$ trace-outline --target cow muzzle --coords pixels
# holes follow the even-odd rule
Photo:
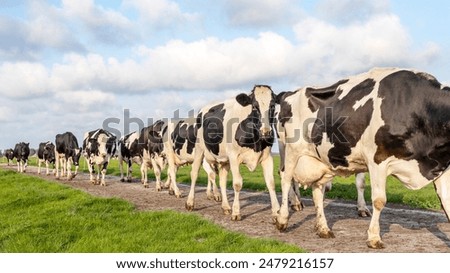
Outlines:
[[[261,127],[260,133],[261,131],[261,135],[263,138],[270,137],[272,134],[272,130],[270,128],[264,127],[262,129]]]

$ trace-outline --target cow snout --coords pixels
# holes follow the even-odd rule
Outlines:
[[[107,154],[108,153],[103,153],[100,155],[104,158],[106,158]]]
[[[271,129],[266,127],[262,127],[264,128],[261,128],[261,133],[263,137],[266,137],[271,135]]]

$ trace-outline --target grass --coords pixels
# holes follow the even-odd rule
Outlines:
[[[0,169],[0,239],[0,252],[25,253],[113,253],[139,253],[156,252],[160,253],[177,252],[215,253],[250,252],[304,252],[303,249],[274,240],[251,238],[242,234],[228,231],[196,215],[180,213],[172,211],[152,212],[136,211],[132,204],[120,199],[95,197],[64,185],[38,178],[16,173],[15,171]]]
[[[387,178],[387,199],[388,203],[393,203],[402,204],[417,208],[425,209],[440,210],[441,206],[433,185],[430,184],[419,190],[410,190],[403,186],[402,183],[395,178],[391,176]],[[354,184],[355,178],[353,175],[348,177],[336,177],[333,182],[332,190],[326,194],[326,198],[349,200],[356,201],[357,197],[357,192]],[[245,166],[241,166],[241,171],[244,181],[243,187],[246,189],[261,191],[267,191],[265,184],[261,167],[259,165],[254,172],[250,172]],[[181,183],[190,184],[190,166],[180,167],[177,176],[177,181]],[[274,156],[274,173],[277,192],[281,192],[280,178],[277,172],[279,164],[279,156]],[[108,174],[120,176],[118,161],[114,159],[110,163],[108,170]],[[371,202],[370,178],[366,174],[366,181],[365,200],[369,205]],[[201,169],[199,174],[198,185],[206,185],[207,179],[206,173]],[[133,178],[140,177],[139,165],[133,164]],[[302,196],[312,196],[310,189],[302,190],[301,191]],[[85,160],[80,161],[80,169],[87,171]],[[232,188],[231,180],[233,179],[229,173],[227,188]],[[149,175],[150,179],[154,179],[154,174],[150,170]],[[161,178],[166,179],[166,172],[164,171]]]

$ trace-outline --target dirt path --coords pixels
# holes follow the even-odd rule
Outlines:
[[[450,226],[443,212],[437,212],[413,209],[403,206],[388,204],[381,215],[381,223],[382,239],[386,245],[386,249],[378,250],[369,249],[366,245],[367,229],[371,218],[359,218],[356,213],[355,202],[346,202],[334,200],[326,200],[325,211],[330,228],[334,231],[336,238],[332,239],[322,239],[314,234],[315,211],[311,199],[304,199],[306,207],[300,212],[291,212],[288,230],[282,233],[278,231],[272,223],[270,215],[270,203],[268,193],[262,192],[251,192],[245,191],[241,193],[241,208],[242,220],[238,222],[232,222],[229,216],[222,214],[220,204],[206,199],[205,187],[198,187],[196,191],[196,208],[192,213],[196,213],[230,230],[244,233],[254,237],[268,237],[295,244],[312,252],[396,252],[400,253],[423,252],[450,252]],[[53,176],[39,176],[41,177],[74,187],[98,196],[123,198],[135,204],[138,210],[164,210],[168,209],[186,212],[184,205],[190,188],[186,185],[180,185],[184,197],[179,199],[169,195],[167,191],[157,192],[154,188],[155,184],[150,182],[150,188],[145,189],[137,180],[131,183],[123,183],[115,176],[107,176],[107,187],[90,184],[87,174],[79,174],[73,181],[55,180]],[[36,167],[28,167],[28,174],[38,176]],[[233,192],[228,190],[230,204],[233,199]]]

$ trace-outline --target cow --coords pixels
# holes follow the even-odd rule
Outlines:
[[[357,192],[357,210],[358,216],[363,217],[367,217],[371,216],[371,211],[367,208],[365,198],[364,200],[365,180],[365,173],[358,173],[355,177],[355,184]],[[276,118],[275,129],[278,141],[278,145],[280,158],[280,163],[278,171],[281,177],[284,169],[285,145],[285,138],[284,129],[281,125],[280,118],[280,104],[276,103],[276,112],[275,114]],[[298,211],[302,210],[304,206],[300,195],[299,188],[297,183],[293,183],[292,188],[289,193],[289,198],[290,206],[293,210]],[[324,192],[331,190],[332,186],[332,182],[330,180],[323,188]],[[282,92],[278,97],[282,97],[286,92]]]
[[[30,152],[29,143],[21,142],[16,144],[14,149],[13,154],[17,161],[18,172],[26,172],[26,168],[28,163],[28,159]]]
[[[197,137],[191,173],[191,188],[185,205],[187,210],[193,210],[195,205],[195,186],[199,169],[203,159],[212,166],[217,166],[222,197],[222,209],[225,215],[231,214],[231,221],[241,220],[239,196],[243,181],[240,171],[240,165],[244,163],[250,171],[254,171],[258,165],[262,166],[264,178],[270,195],[272,211],[272,217],[276,217],[278,211],[280,207],[276,196],[273,172],[273,161],[271,150],[274,140],[274,133],[272,129],[274,121],[275,95],[269,85],[255,85],[250,94],[242,93],[231,99],[204,107],[198,112],[195,133]],[[231,169],[233,183],[234,195],[233,207],[231,208],[228,201],[226,189],[227,176]]]
[[[138,146],[139,132],[132,132],[122,137],[118,142],[118,157],[120,173],[120,182],[126,182],[124,181],[131,182],[132,180],[132,166],[133,162],[140,165],[142,162],[141,157],[139,154]],[[125,162],[127,166],[126,179],[124,177],[123,162]]]
[[[11,163],[12,165],[12,161],[14,157],[14,150],[12,149],[8,149],[4,152],[6,153],[4,154],[7,160],[7,164],[9,167]]]
[[[49,175],[49,164],[55,164],[55,145],[50,141],[46,142],[43,142],[39,144],[38,153],[37,151],[38,159],[38,174],[42,173],[41,172],[41,165],[44,161],[45,162],[46,168],[46,175]]]
[[[90,177],[90,181],[94,184],[99,184],[106,187],[105,176],[107,171],[107,167],[111,158],[115,154],[116,148],[116,136],[106,130],[102,129],[96,129],[98,130],[89,131],[84,134],[83,145],[83,153],[87,163],[89,171]],[[95,164],[98,170],[96,179],[94,178],[95,168]],[[100,178],[100,172],[102,176],[100,180]]]
[[[284,160],[284,168],[281,180],[282,188],[282,201],[280,211],[276,220],[276,225],[279,230],[285,230],[288,225],[288,194],[293,180],[302,185],[312,187],[314,204],[316,208],[316,231],[319,236],[325,238],[335,237],[328,226],[324,213],[322,187],[335,176],[345,176],[356,173],[369,172],[371,184],[371,192],[373,212],[368,231],[367,245],[371,248],[384,248],[380,233],[380,214],[386,203],[386,176],[392,175],[402,182],[408,189],[419,189],[430,183],[434,184],[446,216],[450,220],[450,169],[450,87],[444,86],[432,75],[422,72],[409,69],[393,68],[375,68],[368,72],[347,78],[327,87],[304,87],[290,93],[286,93],[278,97],[280,105],[280,117],[286,140]]]
[[[77,174],[79,166],[79,160],[83,149],[79,147],[77,139],[72,132],[66,132],[62,134],[57,134],[55,137],[55,151],[56,173],[56,178],[59,179],[60,177],[60,166],[61,168],[61,174],[63,177],[66,176],[68,180],[72,180]],[[72,175],[72,164],[76,165],[75,166],[75,171]]]
[[[171,119],[163,130],[164,148],[164,153],[167,159],[168,165],[168,177],[170,188],[169,193],[175,195],[178,199],[182,196],[176,182],[176,174],[179,167],[193,163],[196,139],[196,118],[190,117],[192,118],[180,119]],[[202,166],[208,176],[208,180],[206,194],[208,199],[219,202],[222,200],[216,182],[216,175],[215,166],[211,165],[205,161],[203,161]]]

